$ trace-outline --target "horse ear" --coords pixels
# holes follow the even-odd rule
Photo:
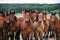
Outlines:
[[[0,11],[0,14],[4,15],[2,16],[5,17],[5,13],[2,11]]]
[[[52,12],[51,15],[56,15],[56,12]]]
[[[25,9],[24,11],[23,9],[24,13],[28,13],[26,12],[30,13],[30,10],[29,9]]]
[[[6,14],[6,16],[10,15],[10,11],[7,11]]]
[[[46,15],[48,13],[45,11],[43,11],[43,15]]]
[[[42,13],[42,11],[38,11],[38,14]]]
[[[32,10],[31,13],[36,13],[36,11],[34,10]]]
[[[10,11],[10,14],[15,14],[15,11]]]

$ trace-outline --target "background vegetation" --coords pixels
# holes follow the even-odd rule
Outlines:
[[[6,11],[13,10],[17,13],[21,13],[23,9],[27,9],[36,10],[45,11],[49,12],[54,11],[58,13],[60,13],[60,4],[59,3],[57,4],[0,4],[0,10]]]

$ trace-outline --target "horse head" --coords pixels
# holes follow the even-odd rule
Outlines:
[[[26,23],[29,23],[31,18],[31,14],[30,11],[26,11],[25,9],[25,13],[24,11],[23,15]]]
[[[38,22],[41,23],[43,19],[43,13],[42,12],[38,14]]]
[[[33,22],[36,21],[37,21],[37,15],[35,10],[32,10],[31,13],[31,18]]]
[[[56,22],[56,16],[54,15],[53,14],[50,18],[51,21],[54,25]]]

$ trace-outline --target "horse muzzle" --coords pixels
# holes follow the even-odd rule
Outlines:
[[[43,21],[38,21],[40,23]]]
[[[36,19],[34,20],[32,21],[34,22],[38,20]]]
[[[31,21],[29,20],[24,21],[27,23],[28,23]]]
[[[44,23],[46,20],[43,20]]]

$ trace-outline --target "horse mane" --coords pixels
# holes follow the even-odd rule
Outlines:
[[[14,17],[15,21],[17,21],[17,17],[15,15]]]
[[[36,21],[38,21],[38,14],[36,17]]]

